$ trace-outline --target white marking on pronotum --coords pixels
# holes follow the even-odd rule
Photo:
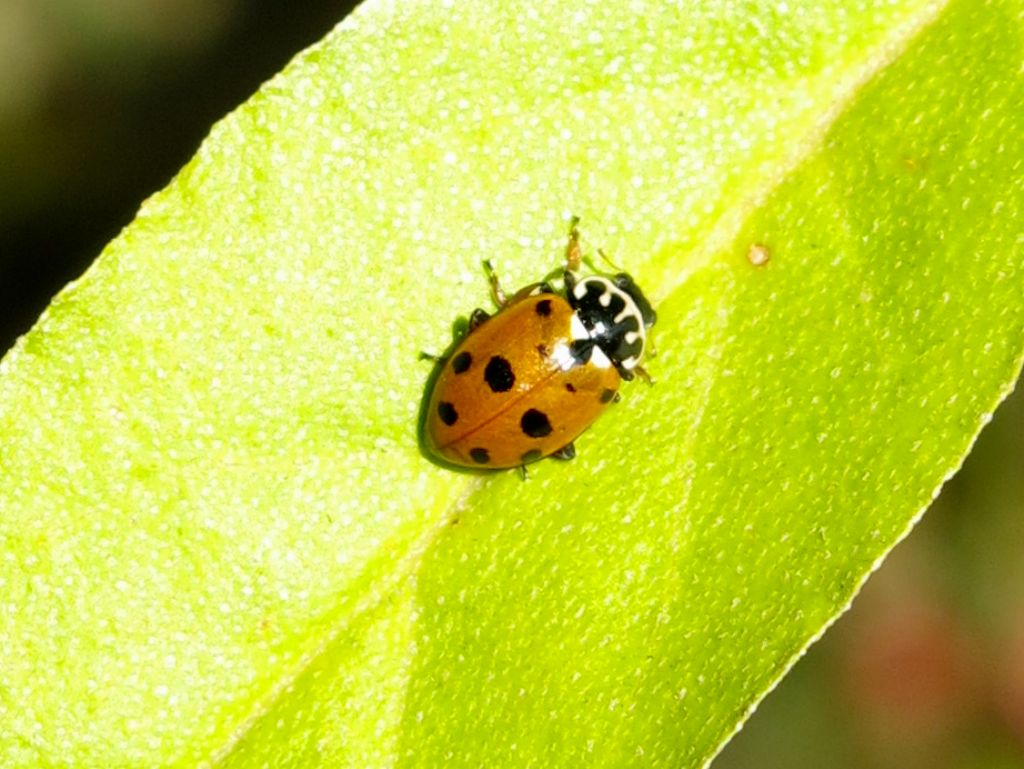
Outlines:
[[[600,368],[608,368],[612,365],[611,361],[601,348],[596,345],[593,346],[590,362]]]
[[[570,321],[570,338],[574,340],[590,339],[590,334],[580,318],[576,313],[573,313]]]
[[[625,292],[615,289],[617,294],[621,297],[624,303],[624,308],[614,319],[617,324],[627,317],[636,317],[640,326],[643,327],[643,319],[642,314],[631,296]]]
[[[631,296],[626,293],[615,289],[619,294],[625,303],[624,309],[618,314],[614,320],[617,325],[629,317],[636,318],[638,330],[627,332],[624,337],[626,343],[632,345],[640,338],[641,343],[645,342],[646,336],[646,331],[642,314]],[[627,365],[626,361],[623,361],[623,366],[627,368],[631,368],[637,364],[638,360],[633,360],[632,366]]]
[[[606,307],[610,306],[611,300],[611,292],[606,285],[605,289],[599,297],[599,302],[601,306]]]
[[[562,371],[567,371],[573,368],[578,362],[573,355],[569,345],[562,343],[558,343],[555,347],[550,357]]]
[[[586,281],[582,281],[584,282],[577,283],[573,289],[574,296],[578,299],[582,299],[586,294]]]

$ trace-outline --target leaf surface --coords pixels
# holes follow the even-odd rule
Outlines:
[[[0,363],[0,753],[6,766],[702,766],[810,641],[846,606],[874,564],[903,536],[963,456],[1020,369],[1024,324],[1022,3],[830,2],[667,4],[395,4],[371,0],[215,128],[194,159]],[[514,473],[480,476],[439,469],[419,453],[416,428],[427,373],[416,354],[446,347],[452,318],[488,301],[479,261],[490,257],[512,287],[557,268],[569,215],[581,215],[589,251],[602,246],[645,287],[659,308],[652,388],[638,385],[579,441],[577,461],[535,465],[526,484]],[[764,247],[768,264],[751,264],[750,247]]]

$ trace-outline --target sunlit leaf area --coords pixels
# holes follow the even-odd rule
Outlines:
[[[505,4],[369,1],[352,10],[322,1],[277,12],[249,0],[78,1],[46,6],[18,2],[0,7],[0,498],[0,765],[14,767],[759,767],[819,766],[918,769],[1024,766],[1023,404],[1012,392],[1024,352],[1024,5],[1018,0]],[[494,313],[485,259],[510,291],[560,273],[571,221],[578,221],[587,271],[628,270],[658,310],[645,370],[575,443],[576,458],[532,463],[527,473],[454,468],[432,455],[425,430],[481,407],[469,388],[442,412],[429,400],[444,354],[477,306]],[[546,348],[517,326],[484,352],[510,357]],[[563,405],[551,421],[583,419]]]

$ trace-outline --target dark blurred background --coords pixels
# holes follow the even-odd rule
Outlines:
[[[1019,391],[1002,405],[962,467],[914,530],[873,575],[852,607],[800,661],[715,762],[712,769],[789,769],[808,767],[836,769],[1019,769],[1024,766],[1024,483],[1024,398]]]
[[[108,241],[130,222],[143,199],[165,185],[192,155],[214,122],[242,102],[302,49],[321,38],[356,5],[348,0],[303,0],[289,4],[280,0],[0,0],[0,354],[9,348],[16,337],[29,329],[51,298],[65,283],[81,274]]]
[[[80,274],[114,235],[131,220],[142,199],[164,186],[193,153],[213,123],[239,104],[303,48],[316,41],[345,16],[353,4],[340,0],[283,3],[278,0],[0,0],[0,354],[30,328],[53,294]],[[916,529],[871,580],[851,611],[807,654],[715,762],[715,769],[774,769],[827,766],[836,769],[995,769],[1024,767],[1024,455],[1024,398],[1017,394],[1001,408],[964,467]]]

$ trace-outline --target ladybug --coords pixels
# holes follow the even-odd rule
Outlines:
[[[656,321],[656,312],[629,274],[580,276],[581,252],[576,219],[572,223],[560,291],[545,282],[528,285],[507,298],[489,261],[484,261],[497,311],[493,316],[478,308],[470,315],[467,334],[440,361],[424,416],[423,436],[426,449],[444,464],[481,469],[519,468],[548,456],[571,460],[575,455],[574,442],[618,396],[620,382],[638,376],[651,381],[640,364],[645,348],[647,331]]]

